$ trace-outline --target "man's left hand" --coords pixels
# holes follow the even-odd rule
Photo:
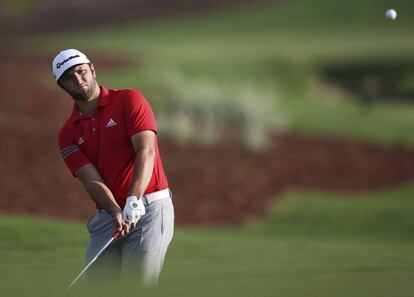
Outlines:
[[[135,196],[131,196],[127,198],[125,206],[123,210],[123,218],[125,222],[130,222],[132,226],[131,230],[132,229],[134,228],[136,224],[143,215],[145,215],[145,207],[143,203],[142,198],[139,198]]]

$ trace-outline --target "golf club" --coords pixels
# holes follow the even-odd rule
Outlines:
[[[121,233],[121,231],[116,231],[118,232],[115,232],[105,245],[99,250],[95,256],[86,266],[80,273],[71,283],[67,288],[66,291],[70,290],[73,286],[78,280],[87,270],[96,260],[100,255],[112,242],[114,240],[119,237],[119,236]]]

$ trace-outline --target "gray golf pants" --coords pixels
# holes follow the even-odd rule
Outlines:
[[[114,241],[100,256],[92,265],[89,270],[87,275],[89,280],[95,281],[118,280],[132,281],[136,283],[153,284],[157,283],[159,275],[162,269],[166,253],[173,236],[174,224],[174,209],[170,193],[168,197],[161,200],[150,202],[146,206],[146,213],[138,222],[136,228],[126,235]],[[86,254],[86,263],[88,263],[111,237],[114,232],[114,226],[112,218],[106,211],[98,211],[87,221],[87,227],[90,234],[90,239]]]

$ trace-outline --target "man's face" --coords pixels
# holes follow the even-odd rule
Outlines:
[[[58,82],[61,87],[68,93],[71,95],[74,100],[81,101],[89,101],[94,93],[97,86],[96,78],[96,74],[94,68],[92,64],[80,64],[68,69],[60,78]]]

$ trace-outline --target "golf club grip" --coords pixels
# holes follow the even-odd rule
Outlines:
[[[112,236],[112,238],[117,239],[120,235],[122,231],[121,229],[120,231],[116,231]]]

